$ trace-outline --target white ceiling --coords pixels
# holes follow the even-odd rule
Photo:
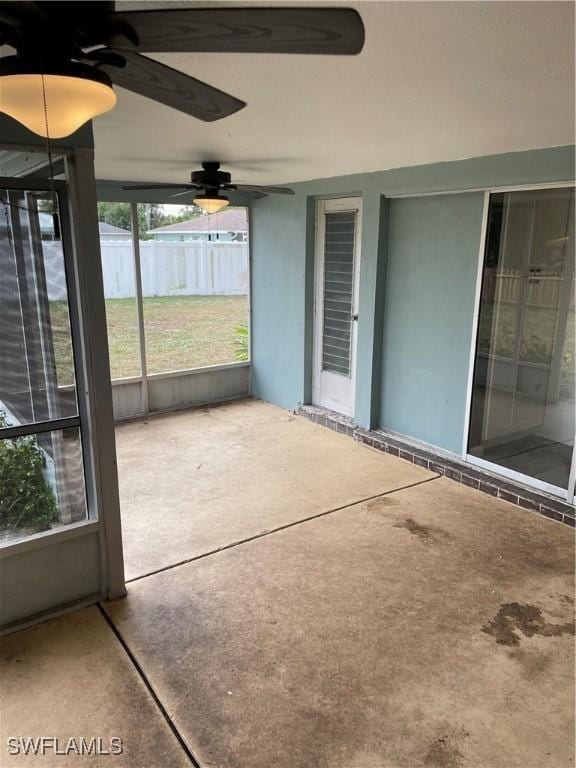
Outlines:
[[[366,28],[366,46],[358,57],[283,55],[165,54],[154,57],[247,101],[247,108],[219,122],[207,124],[119,88],[116,109],[95,122],[97,176],[101,179],[144,181],[183,181],[201,159],[218,159],[236,171],[235,180],[256,183],[280,183],[574,143],[574,3],[568,2],[395,2],[371,0],[344,4],[359,9]],[[204,6],[212,3],[118,3],[117,8]]]

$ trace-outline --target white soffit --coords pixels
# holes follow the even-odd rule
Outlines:
[[[343,3],[360,11],[367,31],[364,51],[357,57],[224,54],[158,54],[153,57],[243,99],[249,105],[242,111],[216,123],[207,124],[119,88],[117,108],[95,122],[97,177],[138,181],[184,181],[201,159],[218,159],[235,172],[236,180],[255,183],[290,182],[574,143],[574,4],[570,2],[395,2],[375,1]],[[119,9],[221,5],[225,3],[117,3]],[[322,5],[317,1],[298,5]]]

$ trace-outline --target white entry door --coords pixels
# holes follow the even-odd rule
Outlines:
[[[315,274],[315,343],[313,389],[313,403],[349,416],[354,415],[358,305],[358,287],[362,199],[354,197],[317,201],[317,227]]]

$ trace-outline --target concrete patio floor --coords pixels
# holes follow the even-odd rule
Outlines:
[[[215,407],[191,410],[120,425],[116,432],[126,578],[130,580],[265,532],[332,509],[434,477],[434,473],[404,462],[389,462],[342,436],[337,437],[282,409],[257,400],[244,400]]]
[[[127,552],[133,580],[127,599],[77,612],[0,640],[2,766],[100,765],[155,768],[195,764],[209,768],[568,768],[573,765],[574,595],[573,531],[563,526],[371,449],[263,403],[249,401],[121,426],[117,434]],[[7,757],[6,736],[41,735],[122,737],[125,753],[98,759]],[[155,527],[165,524],[171,535],[155,539],[152,524],[144,526],[138,543],[138,515],[152,515]],[[139,471],[140,485],[126,473]]]

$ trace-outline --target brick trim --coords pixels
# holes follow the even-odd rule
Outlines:
[[[317,406],[301,405],[294,411],[299,415],[315,423],[351,437],[356,441],[380,451],[393,455],[487,494],[507,501],[520,507],[533,511],[574,528],[575,524],[575,509],[572,505],[531,488],[513,482],[485,470],[481,470],[465,462],[447,458],[441,454],[425,449],[399,437],[380,430],[367,430],[357,425],[351,418]]]

